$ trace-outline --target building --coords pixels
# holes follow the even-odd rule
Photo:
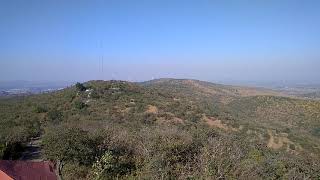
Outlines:
[[[0,160],[0,180],[57,180],[57,176],[55,171],[56,169],[55,165],[51,162],[47,161],[38,162],[28,161],[20,161],[4,160]]]

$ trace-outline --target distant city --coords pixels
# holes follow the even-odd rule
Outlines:
[[[4,82],[0,82],[0,96],[20,96],[36,94],[46,93],[55,91],[63,89],[74,84],[74,82],[55,82],[35,81],[8,81]]]

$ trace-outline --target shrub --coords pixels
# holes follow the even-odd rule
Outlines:
[[[320,127],[317,127],[312,130],[312,134],[315,136],[320,137]]]
[[[36,118],[33,119],[29,118],[27,120],[23,122],[23,126],[25,127],[26,131],[26,135],[29,137],[36,137],[40,135],[41,127],[41,125],[38,119]]]
[[[85,91],[86,89],[86,87],[81,83],[77,82],[76,85],[75,85],[77,90],[80,91]]]
[[[44,136],[43,141],[43,148],[45,152],[45,156],[49,159],[55,160],[66,161],[76,162],[82,164],[90,164],[95,156],[94,155],[94,147],[91,140],[86,132],[78,128],[58,127],[49,132]]]
[[[106,151],[102,156],[102,157],[95,162],[92,167],[93,171],[92,169],[94,175],[94,179],[99,179],[101,178],[103,174],[107,174],[113,171],[113,167],[114,167],[115,160],[110,151]]]
[[[91,92],[91,97],[95,99],[97,99],[101,97],[99,93],[95,90]]]
[[[63,179],[72,180],[84,180],[88,179],[87,177],[90,170],[90,167],[78,164],[79,163],[66,163],[64,166],[62,173],[63,175]]]
[[[86,107],[87,105],[81,101],[75,101],[74,104],[75,108],[78,109],[82,109]]]
[[[47,107],[38,105],[39,106],[35,106],[34,108],[34,112],[39,113],[44,113],[48,111]]]
[[[59,111],[55,109],[53,110],[52,110],[48,112],[48,116],[49,120],[54,121],[62,121],[63,116],[62,112]]]

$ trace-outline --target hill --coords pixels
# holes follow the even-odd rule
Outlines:
[[[274,179],[291,178],[302,179],[306,178],[315,179],[320,177],[320,167],[318,163],[320,159],[320,101],[308,100],[285,97],[277,92],[265,89],[230,86],[188,79],[159,79],[140,83],[134,83],[122,81],[91,81],[58,91],[46,94],[9,98],[0,100],[1,155],[3,159],[16,159],[20,157],[26,143],[33,137],[40,137],[42,141],[42,152],[43,158],[60,162],[61,175],[66,179],[140,179],[216,179],[220,178],[231,179]]]

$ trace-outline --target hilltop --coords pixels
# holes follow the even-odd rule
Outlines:
[[[61,173],[65,179],[115,178],[126,179],[131,178],[154,179],[164,178],[183,179],[190,178],[199,179],[235,178],[239,179],[288,178],[319,178],[320,174],[319,160],[320,154],[320,102],[312,99],[301,99],[288,97],[276,91],[260,88],[255,88],[224,85],[189,79],[159,79],[140,83],[121,81],[90,81],[51,93],[19,97],[8,98],[0,100],[1,155],[3,159],[16,159],[20,157],[25,145],[31,138],[40,137],[42,141],[42,157],[46,159],[62,162]]]

